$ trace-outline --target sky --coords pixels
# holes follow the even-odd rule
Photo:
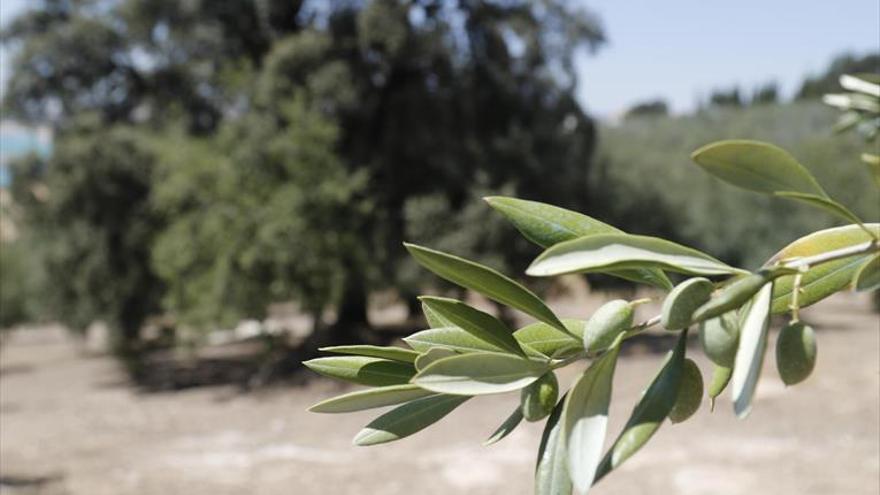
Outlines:
[[[736,84],[746,89],[771,81],[779,82],[785,96],[794,92],[805,75],[822,71],[834,55],[847,51],[862,53],[880,49],[880,0],[653,0],[584,0],[584,5],[600,17],[609,41],[597,54],[578,57],[578,65],[581,82],[578,92],[579,99],[590,112],[600,117],[613,118],[635,103],[653,98],[665,98],[675,113],[687,112],[715,88],[728,88]],[[0,26],[28,5],[28,0],[1,0],[0,5]],[[0,46],[0,87],[4,86],[8,75],[8,49]]]
[[[704,98],[715,88],[729,88],[736,83],[748,89],[767,81],[778,81],[785,96],[796,91],[805,74],[822,72],[835,54],[847,51],[862,53],[880,50],[880,1],[876,0],[665,0],[590,0],[585,3],[602,21],[609,42],[595,54],[578,58],[580,77],[579,98],[589,111],[601,117],[614,117],[638,101],[659,97],[665,98],[677,114],[693,109],[700,96]]]

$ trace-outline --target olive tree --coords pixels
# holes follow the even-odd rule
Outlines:
[[[509,197],[486,197],[486,202],[532,242],[545,249],[528,267],[526,274],[542,278],[575,273],[603,273],[662,290],[662,313],[640,322],[634,319],[634,307],[645,300],[607,302],[585,321],[557,315],[538,296],[514,280],[489,267],[443,252],[412,244],[405,246],[418,263],[438,276],[533,317],[537,321],[514,331],[494,316],[458,300],[426,295],[420,299],[430,328],[404,338],[409,348],[354,345],[323,348],[336,356],[313,359],[304,364],[323,375],[371,387],[322,401],[310,409],[320,413],[341,413],[395,405],[356,434],[354,444],[366,446],[399,440],[430,426],[473,397],[518,391],[522,400],[485,443],[499,442],[523,421],[546,420],[535,469],[535,492],[539,495],[584,493],[642,448],[667,418],[674,423],[689,419],[701,405],[704,385],[700,370],[688,356],[688,332],[697,332],[704,352],[715,366],[706,391],[712,402],[729,387],[737,417],[748,416],[768,348],[771,315],[789,315],[775,343],[777,370],[784,383],[791,386],[808,378],[815,364],[817,352],[815,331],[799,319],[799,310],[842,290],[874,291],[880,287],[880,223],[867,223],[826,193],[822,186],[794,156],[773,144],[749,140],[728,140],[707,144],[694,152],[691,159],[706,172],[739,188],[796,201],[826,211],[846,224],[808,234],[782,248],[754,272],[725,263],[702,251],[661,238],[630,234],[588,216],[551,205]],[[655,376],[648,381],[627,422],[607,451],[603,453],[614,374],[620,352],[628,340],[656,326],[678,336]],[[846,85],[860,122],[877,122],[880,86],[861,78]],[[562,397],[554,371],[587,360],[586,369]],[[684,276],[674,285],[669,274]]]

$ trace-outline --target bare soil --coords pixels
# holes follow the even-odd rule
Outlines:
[[[363,494],[530,494],[533,464],[541,430],[540,424],[526,424],[500,443],[488,448],[479,445],[515,407],[516,394],[471,400],[435,426],[403,441],[370,448],[352,447],[350,440],[377,412],[336,415],[309,414],[304,410],[314,402],[346,390],[346,386],[315,379],[302,386],[275,387],[245,394],[230,386],[193,388],[177,392],[144,394],[130,387],[115,362],[109,357],[88,357],[57,328],[16,332],[4,345],[0,370],[0,493],[53,495],[204,494],[358,495]],[[819,362],[811,379],[787,390],[777,378],[771,351],[752,415],[745,422],[734,419],[728,397],[723,397],[713,414],[706,404],[694,418],[680,425],[664,425],[649,445],[599,485],[592,493],[712,495],[765,494],[880,494],[880,321],[866,298],[844,295],[830,299],[804,314],[819,333]],[[653,350],[670,344],[658,337],[634,346],[617,368],[610,437],[620,428],[642,388],[658,368],[662,354]],[[707,377],[711,369],[697,348],[693,353]],[[561,378],[567,383],[577,373],[574,369]]]

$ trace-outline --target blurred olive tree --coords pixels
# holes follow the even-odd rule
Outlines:
[[[475,257],[489,249],[506,254],[492,260],[497,265],[522,263],[532,251],[509,235],[482,235],[494,228],[480,218],[451,227],[442,220],[473,209],[483,191],[501,191],[582,210],[590,208],[585,190],[595,139],[594,125],[575,100],[574,56],[579,49],[596,49],[604,39],[599,23],[589,12],[569,1],[408,1],[322,2],[242,0],[220,2],[43,0],[8,25],[2,39],[16,48],[4,106],[17,119],[51,123],[59,145],[42,178],[52,193],[41,214],[53,233],[45,241],[65,246],[52,259],[69,270],[51,274],[48,290],[71,296],[77,308],[56,312],[74,326],[137,301],[137,310],[110,319],[129,336],[147,314],[163,310],[204,328],[245,317],[261,317],[268,302],[293,296],[314,314],[331,304],[338,310],[334,331],[342,338],[367,325],[367,297],[373,289],[392,287],[409,297],[427,282],[403,263],[403,238],[439,245],[469,230]],[[91,212],[87,231],[74,219],[78,208]],[[86,129],[77,123],[87,116],[95,122]],[[83,202],[68,209],[67,194]],[[90,180],[66,180],[80,174]]]

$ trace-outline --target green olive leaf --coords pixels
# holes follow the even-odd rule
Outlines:
[[[762,369],[767,344],[771,299],[773,291],[773,282],[765,285],[756,295],[743,315],[740,333],[740,338],[731,380],[735,413],[740,418],[745,418],[751,410],[751,404]]]
[[[644,392],[619,436],[604,457],[597,471],[594,483],[619,466],[646,444],[662,424],[676,402],[687,343],[687,330],[680,334],[676,347],[668,353],[660,370]]]
[[[381,386],[407,384],[414,375],[416,371],[412,364],[378,358],[361,356],[339,356],[319,358],[303,362],[305,366],[322,375],[359,384],[373,386]]]
[[[433,395],[406,403],[378,417],[358,433],[353,443],[359,446],[369,446],[398,440],[418,432],[443,418],[453,410],[470,398],[466,396],[442,395]]]
[[[496,443],[504,438],[512,432],[523,420],[523,416],[521,408],[517,407],[512,413],[495,431],[483,444],[485,447]]]
[[[407,344],[416,351],[423,354],[436,347],[450,350],[461,353],[472,352],[506,352],[503,348],[496,346],[476,337],[457,326],[434,328],[417,332],[403,339]]]
[[[431,296],[422,296],[421,301],[442,317],[473,336],[507,352],[525,356],[525,352],[513,336],[511,330],[503,323],[493,316],[470,306],[458,300]]]
[[[484,198],[490,206],[501,213],[530,241],[544,248],[548,248],[556,244],[581,237],[599,234],[618,233],[623,234],[624,232],[612,226],[577,212],[539,202],[497,196]],[[609,271],[608,274],[639,283],[643,283],[667,290],[672,288],[671,282],[662,270],[652,269],[637,269],[631,270]]]
[[[705,170],[716,177],[741,188],[757,192],[771,194],[779,192],[793,192],[808,193],[828,197],[810,172],[786,151],[774,145],[764,142],[748,140],[726,140],[709,144],[698,149],[692,155],[692,159]]]
[[[309,412],[324,413],[344,413],[400,404],[406,402],[436,394],[413,385],[396,385],[352,392],[322,401],[309,408]]]
[[[414,351],[397,347],[387,346],[388,347],[368,345],[348,345],[346,346],[338,346],[324,347],[319,349],[320,351],[344,354],[356,355],[381,358],[390,360],[410,363],[414,363],[416,358],[418,357],[418,353]]]
[[[432,347],[425,352],[419,355],[415,362],[415,367],[419,372],[432,363],[440,359],[454,356],[459,354],[456,351],[442,347]]]
[[[470,353],[441,359],[430,364],[422,370],[413,378],[412,382],[422,388],[440,393],[460,395],[477,395],[510,392],[528,386],[549,370],[548,362],[535,361],[507,354],[489,353]]]
[[[535,276],[552,276],[570,273],[595,272],[604,272],[624,268],[655,268],[696,275],[720,275],[737,273],[741,271],[697,250],[655,237],[620,234],[601,234],[564,242],[549,248],[533,261],[526,273]]]
[[[448,320],[444,318],[434,311],[428,306],[423,303],[421,305],[423,313],[425,316],[426,320],[431,328],[436,328],[453,327],[456,326]]]
[[[872,254],[864,254],[828,262],[813,267],[802,275],[799,307],[807,307],[845,288],[850,284],[860,266],[870,258]],[[849,225],[814,232],[793,242],[781,250],[765,263],[765,267],[770,267],[783,260],[811,256],[871,241],[873,237],[857,225]],[[775,280],[771,311],[774,315],[787,312],[791,303],[791,295],[794,279],[794,275],[786,275]],[[880,237],[880,224],[875,223],[864,226],[876,235]]]
[[[749,301],[760,289],[773,280],[775,276],[766,271],[751,273],[735,278],[722,288],[719,294],[698,308],[693,315],[693,322],[701,322],[715,318],[741,307]]]
[[[535,474],[535,495],[571,495],[572,489],[572,484],[567,465],[567,453],[562,431],[561,415],[567,398],[563,396],[546,422],[538,452]]]
[[[514,332],[513,336],[521,345],[532,349],[544,356],[557,358],[581,351],[582,347],[581,341],[584,329],[585,320],[563,319],[563,323],[569,330],[568,335],[542,322],[536,322],[521,328]]]
[[[566,446],[568,471],[574,486],[579,493],[585,493],[592,484],[602,457],[602,450],[607,428],[608,411],[611,398],[613,376],[622,338],[618,338],[610,349],[591,364],[570,389],[562,412],[563,438]]]
[[[523,286],[506,276],[495,270],[474,262],[452,255],[405,242],[405,247],[416,260],[425,267],[444,279],[480,293],[493,300],[519,310],[563,331],[568,331],[555,314],[550,310],[540,298]]]
[[[861,292],[870,291],[880,289],[880,253],[862,263],[854,275],[852,284],[854,289]]]

